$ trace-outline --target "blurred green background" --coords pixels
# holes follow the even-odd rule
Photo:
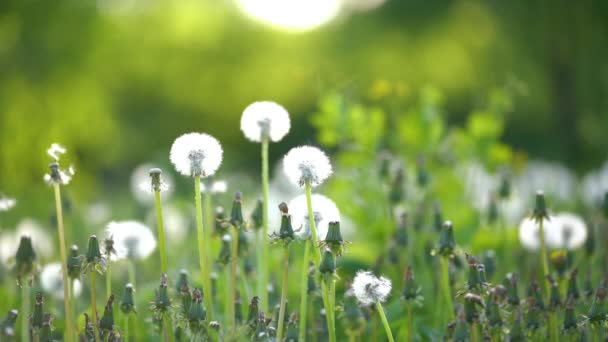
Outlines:
[[[400,104],[416,101],[422,88],[431,85],[441,91],[444,115],[449,124],[463,124],[472,111],[487,107],[489,95],[496,89],[507,89],[511,98],[499,139],[526,156],[563,162],[579,173],[597,167],[606,159],[608,110],[608,3],[601,1],[500,1],[340,0],[341,12],[324,26],[298,32],[270,25],[247,15],[238,1],[88,0],[39,1],[35,0],[3,0],[0,5],[0,192],[34,201],[43,190],[42,181],[49,160],[44,151],[54,141],[67,147],[78,174],[75,186],[88,200],[97,193],[125,186],[128,175],[141,161],[166,161],[171,143],[181,133],[196,131],[210,132],[222,142],[226,151],[225,170],[258,171],[258,145],[246,142],[238,127],[241,112],[252,100],[269,99],[283,104],[292,114],[293,128],[284,143],[270,149],[274,161],[295,144],[316,142],[316,131],[309,121],[325,94],[337,92],[363,103],[377,103],[388,95],[402,99],[384,107],[395,116],[405,115],[407,109]]]

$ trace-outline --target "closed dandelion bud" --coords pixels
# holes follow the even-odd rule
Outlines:
[[[461,310],[458,315],[454,329],[453,340],[451,341],[458,342],[466,342],[470,341],[470,335],[469,328],[467,322],[465,318],[465,313]]]
[[[500,182],[498,193],[501,199],[506,199],[510,197],[511,191],[511,184],[510,179],[507,173],[503,172]]]
[[[488,322],[491,327],[498,327],[502,326],[503,322],[501,315],[500,308],[499,304],[501,300],[501,291],[497,288],[492,288],[490,291],[490,300],[486,308],[486,315]]]
[[[292,220],[291,216],[288,211],[288,207],[286,203],[283,202],[279,205],[279,209],[281,213],[281,224],[279,232],[279,239],[280,239],[287,243],[294,239],[294,232],[291,221]]]
[[[490,195],[490,200],[488,206],[488,221],[491,225],[497,221],[499,213],[498,212],[498,208],[497,201],[494,195]]]
[[[288,342],[297,342],[299,341],[298,330],[298,324],[297,315],[293,312],[290,316],[287,327],[287,329],[285,341]]]
[[[598,323],[605,322],[607,318],[607,312],[605,308],[605,301],[607,293],[605,287],[600,287],[595,291],[595,296],[590,309],[587,316],[592,323]]]
[[[550,285],[549,307],[551,310],[555,310],[559,308],[561,305],[561,296],[560,294],[558,285],[554,278],[550,275],[547,275],[546,278]]]
[[[256,231],[262,228],[263,222],[263,201],[260,199],[258,199],[255,206],[254,210],[251,215],[251,222],[253,223],[253,227]]]
[[[18,311],[13,309],[9,311],[7,315],[0,323],[0,336],[4,341],[5,337],[8,342],[13,340],[11,338],[15,337],[15,325],[18,315]]]
[[[231,242],[232,238],[230,235],[226,234],[222,236],[222,242],[220,250],[220,252],[217,262],[224,266],[228,264],[230,262],[231,258]]]
[[[345,241],[343,240],[340,228],[340,222],[335,221],[333,222],[329,222],[328,227],[327,235],[321,244],[327,247],[335,254],[341,256],[344,249]]]
[[[247,234],[246,234],[244,229],[239,229],[238,232],[238,237],[237,255],[239,256],[243,256],[247,254],[249,250],[249,240]]]
[[[251,301],[249,305],[247,320],[247,323],[251,329],[255,329],[255,327],[259,318],[259,297],[255,296],[254,296]]]
[[[98,239],[95,235],[91,235],[88,242],[88,247],[86,255],[86,261],[90,263],[95,262],[100,259],[102,258]]]
[[[226,217],[224,208],[220,206],[218,206],[215,210],[215,218],[214,231],[214,235],[218,235],[221,236],[225,234],[229,225],[226,220]]]
[[[242,193],[237,191],[234,195],[233,205],[232,206],[230,218],[230,223],[236,228],[240,228],[240,227],[244,222],[242,211]]]
[[[442,212],[439,202],[435,202],[433,206],[433,226],[437,232],[441,232],[443,229],[443,224],[444,224]]]
[[[73,280],[79,278],[81,273],[81,262],[78,254],[79,250],[77,245],[71,245],[70,252],[67,261],[67,270],[69,278]]]
[[[193,332],[198,332],[206,319],[206,311],[202,303],[202,292],[198,289],[194,289],[192,292],[192,302],[190,308],[188,312],[187,317],[189,323],[189,327]]]
[[[551,264],[554,268],[560,277],[563,276],[567,269],[568,265],[568,254],[566,250],[557,250],[552,252],[551,251],[549,258]]]
[[[400,215],[399,220],[396,231],[395,232],[394,239],[399,247],[404,247],[408,245],[409,236],[408,238],[408,217],[406,213],[404,213]]]
[[[404,171],[402,168],[398,168],[394,177],[391,183],[391,188],[389,194],[389,200],[393,205],[398,203],[402,201],[404,197]]]
[[[325,276],[332,275],[334,274],[336,268],[334,255],[330,249],[326,248],[323,254],[323,255],[319,268],[320,273]]]
[[[42,324],[40,331],[40,342],[51,342],[55,341],[52,336],[52,329],[53,331],[52,322],[52,318],[50,314],[49,313],[45,313],[43,317]]]
[[[571,298],[577,301],[580,297],[580,292],[577,283],[578,268],[575,268],[570,274],[568,281],[568,286],[567,291],[566,298]]]
[[[108,333],[113,330],[114,325],[113,304],[115,296],[111,294],[104,308],[104,312],[99,324],[99,326],[104,335]]]
[[[522,326],[522,315],[521,311],[518,307],[516,310],[516,315],[508,334],[508,341],[513,342],[520,342],[526,341],[526,338],[524,330]]]
[[[492,250],[486,250],[483,256],[483,264],[485,267],[485,273],[487,276],[487,278],[492,279],[492,278],[496,271],[496,253]]]
[[[479,313],[478,306],[484,309],[484,303],[482,298],[478,295],[471,293],[467,293],[464,297],[464,308],[465,318],[468,323],[473,323],[479,320]]]
[[[526,316],[526,329],[533,331],[539,329],[542,323],[541,319],[541,315],[542,311],[536,304],[536,300],[533,298],[528,298],[528,305],[529,307]]]
[[[161,169],[157,168],[153,168],[149,170],[149,172],[151,183],[150,182],[151,189],[155,192],[159,192],[163,190],[163,183],[161,179],[162,172]]]
[[[171,301],[168,295],[167,286],[167,275],[163,273],[161,277],[160,285],[156,292],[155,299],[153,306],[156,311],[167,311],[171,305]]]
[[[535,299],[535,304],[540,310],[544,310],[545,308],[541,290],[539,285],[535,280],[531,280],[527,290],[527,296]]]
[[[126,284],[124,292],[120,302],[120,308],[122,312],[126,315],[132,312],[136,312],[134,297],[134,292],[133,285],[129,283],[127,284]]]
[[[95,335],[93,323],[91,322],[90,318],[87,313],[83,313],[85,320],[84,330],[80,336],[80,340],[83,341],[95,341]]]
[[[532,218],[537,222],[539,222],[543,220],[548,220],[549,218],[546,206],[545,195],[544,197],[544,192],[539,190],[536,194],[535,201],[535,206],[533,211]]]
[[[456,245],[454,238],[453,231],[453,227],[451,221],[446,221],[443,225],[438,246],[437,247],[437,251],[441,256],[448,257],[452,256]]]
[[[424,158],[420,157],[417,160],[417,183],[419,187],[424,187],[429,184],[429,179],[430,179],[429,175]]]
[[[36,254],[33,248],[32,241],[29,236],[22,236],[16,253],[14,271],[19,283],[21,283],[21,279],[26,278],[32,276],[35,270],[36,266],[35,267]]]
[[[466,258],[469,266],[469,274],[468,278],[467,287],[469,290],[473,290],[480,289],[482,285],[482,282],[479,276],[478,265],[477,261],[475,257],[467,253],[465,253]]]
[[[411,265],[408,265],[405,272],[404,281],[405,286],[402,298],[409,301],[416,300],[419,294],[419,289],[416,283]]]
[[[563,329],[563,330],[572,332],[576,331],[578,323],[577,322],[575,311],[575,302],[573,298],[569,298],[566,304],[566,308],[564,316]]]
[[[37,331],[42,328],[43,320],[44,316],[43,307],[43,296],[41,292],[37,292],[35,298],[35,303],[33,312],[30,318],[30,324],[31,328],[35,331]]]
[[[518,295],[518,291],[517,287],[518,283],[518,275],[515,273],[508,273],[505,278],[504,283],[503,283],[506,289],[507,301],[510,305],[514,306],[518,306],[520,302],[520,299]]]

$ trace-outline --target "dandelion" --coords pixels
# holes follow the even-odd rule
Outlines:
[[[332,167],[329,159],[325,153],[318,148],[310,146],[299,146],[291,149],[285,156],[283,160],[283,164],[285,173],[291,182],[295,185],[302,187],[306,185],[310,187],[314,187],[322,184],[332,173]]]
[[[129,341],[129,315],[132,313],[136,313],[136,310],[134,296],[134,289],[132,283],[126,283],[125,290],[120,302],[120,308],[124,316],[124,341]]]
[[[136,221],[121,221],[119,222],[111,222],[107,225],[106,232],[114,241],[114,247],[116,251],[115,258],[118,260],[126,258],[133,260],[146,260],[152,253],[157,245],[154,235],[148,226]]]
[[[456,245],[453,232],[453,227],[451,221],[445,221],[442,227],[439,243],[436,248],[432,252],[432,254],[439,254],[441,267],[442,268],[441,273],[442,277],[441,282],[448,320],[449,322],[454,318],[454,314],[449,276],[449,259],[453,256]]]
[[[144,163],[137,166],[132,172],[130,178],[130,189],[133,196],[139,203],[146,206],[151,206],[154,202],[154,197],[155,189],[158,189],[162,193],[164,198],[167,199],[171,197],[173,193],[175,181],[170,174],[163,174],[160,182],[156,188],[152,186],[150,178],[150,170],[156,167],[151,163]]]
[[[88,272],[90,276],[91,308],[91,316],[93,319],[93,329],[96,340],[99,340],[98,319],[96,296],[96,273],[104,274],[107,264],[106,259],[102,256],[97,237],[93,235],[89,237],[87,252],[82,261],[82,269],[84,273]]]
[[[15,257],[14,273],[17,278],[17,283],[21,288],[21,310],[23,314],[21,317],[21,331],[22,341],[28,341],[28,322],[26,313],[28,312],[29,306],[29,292],[26,286],[31,285],[32,279],[37,267],[36,264],[36,254],[33,249],[31,239],[27,236],[22,236]]]
[[[17,225],[14,233],[8,232],[3,232],[0,236],[0,260],[3,264],[8,265],[10,259],[14,257],[20,240],[22,236],[28,236],[31,240],[34,249],[39,256],[43,259],[52,256],[54,252],[53,244],[51,235],[36,221],[30,218],[23,218]]]
[[[541,247],[540,232],[540,226],[538,222],[531,218],[524,218],[519,225],[519,241],[523,247],[531,251],[536,251]],[[560,241],[556,239],[559,235],[558,233],[554,233],[555,229],[555,221],[552,216],[549,220],[543,222],[544,234],[546,231],[547,245],[552,246],[557,246]]]
[[[383,309],[382,304],[387,298],[390,293],[392,286],[391,282],[389,279],[382,277],[376,277],[372,272],[366,271],[358,271],[352,283],[352,288],[355,296],[360,304],[364,306],[370,306],[375,303],[378,312],[380,315],[389,341],[394,341],[391,330]]]
[[[284,261],[280,304],[277,333],[277,341],[281,341],[283,337],[283,331],[286,306],[287,288],[289,264],[289,245],[294,238],[291,218],[288,207],[285,203],[281,203],[279,206],[282,221],[280,231],[277,238],[283,242],[284,255],[283,256],[283,263]],[[305,302],[300,305],[306,305]]]
[[[43,267],[40,275],[40,279],[41,285],[45,293],[49,294],[56,299],[60,301],[64,299],[64,295],[63,290],[64,285],[63,280],[61,274],[61,263],[50,263]],[[79,297],[82,291],[82,285],[79,279],[74,279],[73,291],[71,291],[71,297],[75,298]]]
[[[327,197],[319,194],[312,194],[311,198],[312,202],[313,214],[314,221],[317,232],[317,240],[323,239],[327,234],[330,222],[336,222],[340,221],[340,213],[335,203]],[[295,232],[297,237],[302,240],[308,240],[311,236],[311,230],[306,195],[299,195],[291,200],[288,205],[292,216],[292,223],[295,228]]]
[[[170,159],[178,172],[185,176],[190,176],[194,178],[195,190],[195,202],[198,242],[199,260],[203,280],[205,300],[207,303],[211,303],[210,291],[211,287],[209,254],[210,250],[209,240],[211,226],[204,230],[203,223],[201,193],[201,178],[213,176],[221,164],[223,155],[223,150],[218,140],[208,134],[200,133],[189,133],[181,136],[175,140],[171,148],[170,155]],[[211,220],[210,203],[209,197],[207,197],[205,212],[208,220]],[[210,305],[209,320],[213,320],[213,307]]]
[[[7,197],[2,194],[0,194],[0,212],[2,212],[7,211],[11,209],[15,206],[17,202],[15,198],[13,198]]]
[[[557,248],[564,248],[570,250],[576,250],[584,245],[588,236],[588,228],[583,219],[574,214],[563,212],[565,213],[559,213],[552,217],[552,229],[547,231],[547,243],[550,247]]]
[[[14,309],[9,311],[7,315],[0,323],[0,337],[5,338],[10,342],[15,336],[15,326],[18,316],[18,311]]]

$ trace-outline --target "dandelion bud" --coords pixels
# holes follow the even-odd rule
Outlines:
[[[187,270],[183,269],[179,271],[181,272],[180,273],[176,285],[176,290],[178,293],[182,291],[184,288],[188,289],[188,274]]]
[[[468,278],[467,287],[470,290],[479,290],[482,286],[482,281],[479,276],[478,265],[477,261],[475,257],[467,253],[465,253],[466,258],[469,265],[469,274]]]
[[[561,307],[561,298],[558,285],[554,278],[550,275],[547,275],[546,278],[550,285],[549,307],[551,310],[555,310]]]
[[[249,307],[247,319],[247,323],[250,328],[251,329],[255,329],[259,316],[260,313],[259,308],[259,297],[255,296],[254,296],[251,301],[249,305]]]
[[[557,272],[559,276],[563,276],[568,266],[567,254],[568,254],[566,250],[558,250],[551,252],[549,258],[551,264],[555,269]]]
[[[256,231],[262,228],[263,222],[263,200],[259,199],[256,201],[256,205],[251,215],[251,222],[253,223],[253,227]]]
[[[242,211],[241,206],[242,208],[242,193],[238,191],[234,194],[233,206],[232,204],[232,206],[230,218],[230,222],[235,228],[239,228],[244,222]]]
[[[190,305],[190,309],[187,315],[190,330],[196,333],[200,330],[203,325],[203,323],[206,319],[206,311],[202,304],[202,292],[198,289],[194,289],[192,292],[192,304]]]
[[[563,326],[562,325],[563,330],[572,332],[576,331],[578,324],[575,312],[575,301],[573,298],[569,298],[566,304],[566,310],[565,310]]]
[[[446,221],[443,225],[438,246],[436,247],[438,254],[444,257],[448,257],[452,256],[456,245],[454,238],[453,231],[452,223],[450,221]]]
[[[101,330],[104,335],[108,333],[113,330],[114,325],[113,304],[115,296],[111,294],[104,308],[104,312],[100,321],[99,326]]]
[[[595,296],[590,309],[587,316],[592,323],[601,323],[606,322],[607,316],[607,312],[605,308],[605,300],[607,295],[607,291],[604,287],[600,287],[595,291]]]
[[[524,341],[526,340],[526,336],[524,330],[522,326],[522,315],[521,311],[518,307],[515,314],[515,318],[510,329],[509,328],[508,339],[510,341]]]
[[[465,342],[470,341],[470,334],[468,326],[465,317],[465,313],[461,310],[458,315],[454,328],[453,341],[456,342]]]
[[[433,226],[437,232],[441,232],[443,227],[444,222],[441,207],[439,202],[434,202],[433,207]]]
[[[284,172],[292,183],[301,187],[308,183],[313,187],[320,185],[332,174],[332,167],[329,159],[323,151],[315,147],[309,146],[299,146],[291,149],[285,156],[283,160]]]
[[[429,175],[424,158],[420,157],[419,157],[416,164],[417,166],[417,183],[419,187],[425,187],[429,182]]]
[[[322,245],[327,247],[335,254],[339,256],[342,255],[346,242],[343,240],[340,228],[340,222],[335,221],[333,222],[329,222],[328,227],[327,233],[325,238],[326,239],[322,241]]]
[[[218,235],[221,236],[225,234],[229,225],[226,219],[224,207],[218,206],[215,210],[215,216],[214,235]]]
[[[230,262],[231,258],[231,244],[232,238],[230,235],[226,234],[222,236],[222,242],[218,259],[218,263],[225,266],[226,265]]]
[[[477,306],[484,308],[484,303],[482,298],[478,295],[471,293],[467,293],[464,297],[464,308],[465,318],[468,323],[471,324],[478,321],[479,317],[479,312]]]
[[[517,286],[518,282],[518,275],[515,273],[508,273],[505,278],[503,283],[506,289],[507,301],[510,305],[515,306],[519,306],[520,300],[518,294]]]
[[[78,254],[79,250],[77,245],[71,245],[70,252],[67,261],[67,267],[68,275],[70,279],[74,280],[79,278],[81,273],[81,262]]]
[[[402,168],[398,168],[394,177],[392,181],[390,190],[389,195],[389,199],[390,203],[394,205],[402,201],[404,197],[404,171]]]
[[[164,272],[161,276],[160,285],[156,292],[155,301],[153,304],[153,308],[157,311],[167,311],[171,305],[171,301],[168,295],[167,286],[167,276]]]
[[[33,248],[32,241],[29,236],[22,236],[16,253],[14,271],[18,281],[21,285],[21,280],[28,277],[32,276],[36,268],[35,262],[36,258],[36,254]]]
[[[283,202],[279,205],[279,209],[281,213],[281,224],[279,232],[279,237],[277,237],[287,243],[294,239],[294,231],[292,225],[291,215],[289,215],[288,208],[286,203]]]
[[[134,289],[132,283],[127,283],[129,284],[126,284],[124,292],[120,302],[120,308],[122,312],[126,315],[132,312],[136,312],[134,297]]]
[[[570,274],[568,281],[568,286],[567,291],[566,298],[570,299],[571,298],[577,301],[580,297],[580,292],[578,288],[577,282],[578,268],[575,268]]]
[[[539,222],[543,220],[548,220],[549,218],[546,206],[544,192],[539,190],[536,194],[535,201],[535,206],[533,212],[532,217],[535,221]]]
[[[44,315],[43,304],[43,296],[41,292],[37,292],[35,297],[35,301],[33,313],[30,317],[30,326],[35,332],[39,331],[42,327]]]
[[[18,311],[14,309],[9,311],[7,315],[0,323],[0,337],[5,338],[9,341],[15,336],[15,325],[18,315]]]
[[[539,285],[535,280],[531,280],[527,290],[527,296],[530,298],[534,298],[535,300],[535,305],[540,309],[538,310],[543,310],[545,309],[545,305],[543,299],[542,293]]]
[[[528,305],[529,307],[526,316],[526,328],[531,331],[535,331],[540,328],[542,323],[542,319],[541,315],[542,311],[536,303],[536,298],[528,298]]]
[[[104,253],[108,259],[112,255],[116,255],[116,251],[114,245],[114,241],[112,237],[113,236],[110,236],[104,239]]]
[[[404,282],[404,291],[401,299],[408,301],[413,301],[419,299],[420,288],[418,286],[415,280],[413,271],[411,265],[408,265],[405,271]]]
[[[87,262],[94,262],[97,260],[101,259],[102,257],[98,240],[96,236],[95,235],[91,235],[88,242],[88,247],[86,257]]]
[[[319,271],[322,275],[326,276],[330,276],[334,274],[335,272],[336,267],[335,262],[335,258],[332,252],[328,247],[324,251],[323,256],[321,262],[319,266]]]
[[[159,192],[163,190],[163,184],[161,178],[162,173],[161,169],[157,168],[153,168],[149,170],[149,174],[151,179],[151,184],[150,182],[151,189],[155,192]]]

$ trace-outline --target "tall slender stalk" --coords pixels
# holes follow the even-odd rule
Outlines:
[[[198,244],[199,256],[199,260],[202,276],[204,287],[204,295],[206,304],[208,308],[208,312],[207,313],[209,321],[213,320],[213,307],[211,299],[211,283],[209,271],[207,263],[206,253],[207,253],[205,246],[205,238],[203,226],[202,207],[200,184],[200,176],[194,176],[195,190],[195,205],[196,215]]]
[[[447,258],[448,257],[440,256],[441,270],[443,294],[445,301],[446,306],[445,311],[447,311],[447,322],[454,320],[454,313],[452,301],[451,290],[449,276],[449,262]]]
[[[161,204],[161,195],[159,190],[155,190],[154,192],[156,208],[157,223],[158,229],[159,244],[161,264],[161,273],[167,273],[167,259],[165,238],[164,227],[164,223]]]
[[[289,245],[287,242],[284,247],[284,253],[283,257],[284,259],[283,274],[282,283],[280,304],[277,333],[277,341],[282,341],[283,335],[284,324],[285,310],[285,306],[287,294],[288,273],[289,263]],[[301,284],[303,288],[307,288],[305,284]]]
[[[407,321],[408,337],[408,341],[412,342],[413,340],[413,331],[412,312],[412,303],[408,302],[407,305]]]
[[[544,296],[548,296],[548,286],[545,278],[549,273],[547,257],[546,251],[544,227],[543,228],[544,219],[541,218],[539,221],[539,236],[540,242],[541,264],[543,273],[542,277],[539,281],[543,284]]]
[[[77,317],[77,312],[76,301],[74,297],[74,284],[75,280],[73,279],[69,279],[69,294],[70,292],[69,303],[70,309]],[[72,331],[72,338],[75,339],[76,337],[76,331]],[[69,333],[66,330],[65,334]]]
[[[166,336],[167,342],[173,342],[174,340],[174,332],[172,320],[171,316],[169,313],[164,319],[164,320],[166,323],[166,332],[167,332]]]
[[[96,340],[97,341],[101,341],[99,335],[98,325],[99,321],[97,312],[96,297],[95,276],[96,272],[94,270],[90,271],[91,293],[91,306],[92,314],[91,316],[93,321],[94,333]]]
[[[303,264],[301,272],[300,285],[300,305],[299,340],[302,341],[306,341],[306,334],[308,298],[308,272],[310,241],[305,241],[305,246],[304,253]]]
[[[57,224],[59,239],[62,276],[63,284],[64,284],[63,288],[64,298],[69,299],[70,294],[68,288],[65,284],[68,284],[67,259],[67,254],[66,250],[62,208],[60,184],[53,184],[54,193],[56,210]],[[64,299],[66,341],[71,342],[73,337],[72,328],[72,320],[70,310],[69,300],[65,300]]]
[[[258,294],[260,295],[262,307],[262,311],[268,312],[268,295],[267,291],[268,281],[268,267],[269,255],[268,231],[269,185],[269,171],[268,150],[269,140],[267,137],[262,139],[261,147],[262,167],[263,206],[263,217],[262,232],[263,236],[262,253],[262,262],[257,266],[260,274],[260,281],[258,284]]]
[[[127,268],[129,284],[130,282],[133,286],[134,288],[136,285],[136,274],[134,261],[130,258],[128,258],[126,259],[127,263]]]
[[[107,257],[107,263],[105,276],[106,282],[106,298],[109,298],[112,292],[111,285],[111,264],[110,259],[108,254]],[[70,295],[73,296],[72,290],[71,292],[70,290]]]
[[[312,208],[312,198],[310,181],[306,179],[305,186],[305,191],[309,221],[311,232],[311,243],[313,246],[313,260],[317,268],[319,266],[321,259],[321,255],[318,246],[316,224],[315,226],[314,215]],[[336,342],[335,329],[333,326],[334,316],[335,312],[330,311],[329,295],[327,287],[325,283],[321,281],[322,297],[326,313],[326,322],[327,320],[329,338],[330,342]]]
[[[28,318],[30,309],[29,298],[29,292],[27,286],[28,281],[26,279],[21,285],[21,313],[19,314],[21,323],[21,342],[29,342],[29,323]]]
[[[124,317],[124,332],[123,330],[124,340],[125,342],[129,342],[129,320],[130,316],[129,314],[125,314]]]
[[[387,335],[387,337],[390,342],[394,342],[394,339],[391,331],[390,326],[386,317],[382,306],[380,302],[376,302],[376,307],[378,312],[380,316],[385,330]]]
[[[229,296],[229,302],[228,306],[229,310],[229,328],[236,328],[235,317],[235,301],[236,291],[236,276],[238,256],[238,230],[235,226],[232,231],[231,257],[231,264]]]

